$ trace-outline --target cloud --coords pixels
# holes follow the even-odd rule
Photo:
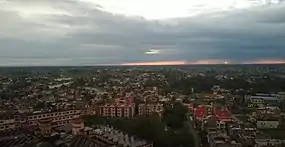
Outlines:
[[[162,12],[164,16],[171,16],[167,19],[147,19],[148,14],[140,13],[140,16],[128,15],[125,13],[131,13],[131,9],[126,11],[118,12],[120,8],[129,9],[127,1],[120,2],[119,8],[112,8],[111,1],[103,0],[90,1],[84,0],[31,0],[27,1],[17,0],[0,1],[0,17],[1,21],[0,26],[0,65],[35,65],[36,62],[42,65],[85,65],[112,64],[153,63],[170,61],[173,63],[182,61],[188,64],[207,63],[223,63],[227,61],[230,63],[236,63],[268,61],[276,61],[283,60],[285,55],[285,44],[284,40],[285,36],[285,6],[283,3],[267,5],[261,5],[260,0],[245,9],[236,8],[230,10],[216,11],[208,11],[205,5],[214,5],[214,3],[208,3],[204,1],[204,6],[192,5],[191,10],[192,14],[194,7],[202,12],[196,15],[187,15],[182,12],[173,18],[170,14]],[[173,3],[173,7],[178,6],[173,11],[179,8],[186,9],[186,5],[182,3]],[[169,8],[168,4],[162,7]],[[140,3],[132,3],[133,6]],[[175,1],[170,0],[169,4]],[[236,7],[242,4],[235,4]]]
[[[160,54],[161,51],[156,49],[150,49],[150,50],[145,52],[145,54],[150,54],[148,55],[156,54]]]
[[[194,0],[170,0],[166,1],[154,0],[143,0],[145,1],[137,0],[119,0],[121,1],[113,0],[96,0],[98,1],[90,0],[82,0],[88,2],[100,5],[103,11],[112,13],[121,14],[128,16],[143,16],[148,19],[166,19],[180,17],[184,17],[195,16],[206,13],[210,13],[224,11],[231,11],[240,9],[251,8],[267,5],[274,4],[279,4],[283,2],[283,0],[198,0],[200,1]],[[157,10],[159,6],[159,11]]]

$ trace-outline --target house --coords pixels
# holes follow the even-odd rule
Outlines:
[[[282,143],[280,140],[276,139],[255,139],[255,147],[281,147]]]
[[[212,132],[214,133],[208,133],[207,138],[208,136],[208,142],[210,147],[242,147],[241,143],[237,142],[236,140],[232,139],[228,136],[225,134],[220,133],[216,132]]]
[[[231,122],[232,120],[230,111],[228,109],[224,108],[222,108],[222,109],[217,107],[213,109],[214,116],[215,115],[218,119],[219,121],[226,122]]]
[[[268,136],[263,133],[259,131],[258,130],[255,134],[255,147],[281,147],[282,141],[277,139],[273,139],[269,136]]]
[[[273,106],[278,104],[280,101],[280,97],[279,99],[277,95],[269,94],[263,94],[257,93],[257,94],[250,96],[246,96],[245,98],[249,103],[248,102],[248,107],[263,107],[267,105],[273,105]]]
[[[262,107],[264,108],[259,108],[256,113],[253,113],[252,118],[253,118],[252,120],[256,122],[257,129],[258,128],[266,129],[269,128],[278,128],[280,121],[282,117],[281,110],[277,107]]]
[[[194,118],[197,120],[202,121],[207,115],[207,108],[203,106],[200,106],[194,109]]]
[[[271,120],[264,121],[262,120],[258,120],[256,123],[257,128],[264,129],[269,129],[270,128],[271,129],[278,128],[280,123],[279,121],[273,120],[269,121]]]

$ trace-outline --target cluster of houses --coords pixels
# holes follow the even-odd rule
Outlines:
[[[256,94],[258,95],[252,96],[246,96],[245,100],[249,102],[248,108],[253,108],[254,105],[254,112],[247,114],[233,115],[228,107],[224,106],[214,106],[213,104],[207,105],[203,104],[195,106],[191,104],[187,106],[192,113],[192,119],[195,123],[195,128],[200,131],[204,133],[206,137],[200,136],[203,140],[207,142],[210,147],[218,147],[222,146],[231,147],[245,147],[249,146],[262,147],[272,146],[277,147],[282,145],[282,141],[271,137],[263,133],[260,129],[276,129],[280,126],[282,118],[282,114],[280,108],[275,105],[280,102],[278,97],[275,95]]]

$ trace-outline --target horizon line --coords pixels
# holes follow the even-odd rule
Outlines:
[[[132,65],[114,64],[105,64],[87,65],[14,65],[16,66],[12,65],[6,66],[0,65],[0,68],[11,67],[88,67],[111,66],[131,67],[132,66],[203,66],[207,65],[209,66],[222,65],[226,66],[235,65],[285,65],[285,63],[237,63],[229,64],[231,63],[225,64],[223,64],[219,63],[221,64],[174,64],[156,65]]]

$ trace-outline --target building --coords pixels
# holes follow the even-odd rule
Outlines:
[[[264,129],[275,129],[279,127],[280,122],[275,120],[265,120],[267,121],[263,120],[258,120],[256,123],[257,128]]]
[[[202,121],[206,116],[207,118],[207,111],[208,111],[206,107],[202,106],[200,106],[194,109],[194,118],[197,120]]]
[[[133,135],[131,135],[109,126],[98,125],[91,128],[89,127],[85,127],[82,119],[78,118],[71,121],[71,131],[59,130],[52,128],[52,119],[45,119],[39,120],[39,126],[27,126],[19,128],[12,129],[0,131],[0,146],[3,147],[119,147],[123,146],[130,147],[152,147],[153,143],[145,140]]]
[[[249,96],[245,96],[245,100],[249,101],[248,102],[248,106],[249,108],[256,107],[265,107],[267,105],[273,105],[273,106],[278,104],[280,102],[280,98],[277,97],[279,96],[272,94],[267,94],[257,93],[257,94]]]
[[[40,130],[40,134],[44,137],[48,137],[51,136],[52,130],[52,119],[48,118],[46,119],[42,119],[38,121],[38,126]]]
[[[57,132],[51,128],[51,120],[45,119],[47,120],[41,120],[39,126],[28,127],[24,127],[20,128],[1,131],[0,132],[0,146],[3,147],[105,147],[107,146],[102,146],[94,141],[88,136],[80,134],[75,135],[67,133],[68,132]]]
[[[155,112],[161,114],[164,109],[163,106],[163,104],[139,104],[138,107],[138,114],[141,115],[149,115]]]
[[[134,117],[135,113],[135,104],[133,98],[124,99],[118,98],[120,99],[115,99],[115,102],[113,103],[107,104],[100,106],[98,106],[98,115],[108,117],[125,117],[127,118]]]
[[[111,117],[125,117],[129,118],[134,116],[135,114],[135,104],[107,104],[103,106],[99,106],[99,114],[100,116]]]
[[[233,139],[232,139],[226,134],[214,132],[210,133],[208,133],[207,138],[208,138],[208,142],[210,147],[242,147],[242,144]]]
[[[82,119],[78,118],[79,119],[75,119],[71,121],[71,127],[73,136],[74,135],[83,135],[84,134],[84,130],[85,126],[84,125],[84,121]]]
[[[255,147],[280,147],[282,146],[282,142],[281,140],[266,138],[268,139],[255,139]]]
[[[194,110],[194,104],[192,103],[183,103],[184,106],[188,108],[189,112],[193,112]]]
[[[102,146],[116,146],[137,147],[152,147],[154,143],[146,141],[135,136],[133,136],[119,130],[109,126],[99,125],[98,125],[89,133],[91,139]]]
[[[219,121],[226,122],[230,122],[232,121],[231,114],[231,113],[228,109],[224,108],[219,108],[217,107],[213,109],[213,113],[217,118]]]
[[[69,124],[72,119],[79,118],[80,116],[81,110],[60,110],[62,111],[43,112],[35,113],[31,113],[21,114],[17,113],[5,114],[5,117],[0,117],[3,119],[1,120],[0,121],[0,131],[3,130],[19,128],[25,125],[36,126],[40,125],[39,124],[39,121],[42,120],[50,119],[52,122],[51,121],[52,128],[59,127],[64,125]]]
[[[282,117],[281,110],[277,107],[262,107],[264,108],[259,108],[257,112],[252,114],[252,118],[251,120],[256,123],[257,128],[265,129],[268,128],[278,128],[280,123],[280,121]]]

